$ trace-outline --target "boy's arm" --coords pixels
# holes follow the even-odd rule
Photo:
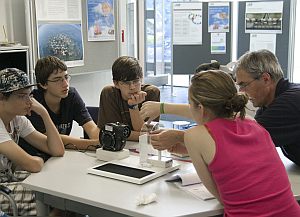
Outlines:
[[[140,131],[131,131],[131,133],[127,140],[134,141],[139,141]]]
[[[91,150],[95,150],[100,143],[99,140],[99,138],[95,139],[83,139],[67,135],[60,135],[65,146],[65,148],[69,149],[73,149],[86,150],[86,149]]]
[[[33,98],[32,101],[33,102],[31,110],[35,112],[39,115],[40,115],[44,123],[46,131],[46,136],[43,134],[37,131],[35,131],[24,138],[27,142],[31,144],[37,148],[53,156],[63,156],[64,154],[64,146],[60,136],[54,124],[51,119],[47,110],[38,102]]]
[[[36,156],[32,156],[28,154],[12,140],[9,140],[4,142],[0,143],[0,153],[4,155],[9,159],[16,165],[20,167],[24,170],[31,172],[38,172],[42,169],[44,162],[42,158]]]
[[[94,121],[90,120],[92,121],[89,121],[82,126],[84,130],[88,135],[90,139],[98,140],[99,138],[100,129],[97,126]]]
[[[144,123],[144,121],[141,116],[140,114],[138,105],[144,101],[147,94],[146,92],[142,91],[140,91],[140,92],[133,95],[132,95],[130,99],[128,99],[128,104],[131,121],[133,127],[133,131],[140,131]]]

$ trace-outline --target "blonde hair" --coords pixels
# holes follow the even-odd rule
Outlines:
[[[200,103],[206,108],[210,110],[215,116],[223,118],[230,118],[235,117],[239,113],[242,120],[245,116],[246,112],[245,108],[248,101],[248,97],[242,93],[238,93],[233,80],[228,74],[220,70],[209,70],[207,71],[199,72],[194,75],[191,80],[191,84],[189,88],[189,98],[197,107]]]

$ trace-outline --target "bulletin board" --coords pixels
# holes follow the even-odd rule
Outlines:
[[[202,2],[202,44],[192,44],[188,45],[176,44],[172,43],[172,45],[173,71],[172,69],[173,74],[193,74],[196,68],[199,64],[211,62],[213,60],[217,60],[220,64],[225,65],[231,61],[231,55],[232,25],[232,2],[229,3],[229,30],[226,34],[226,53],[219,54],[211,53],[211,32],[208,31],[208,2]],[[188,4],[191,2],[176,2],[175,4]]]

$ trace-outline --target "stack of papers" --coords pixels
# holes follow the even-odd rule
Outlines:
[[[181,174],[176,174],[172,176],[165,181],[170,182],[174,182],[177,187],[199,199],[206,200],[212,199],[215,198],[207,189],[203,184],[200,179],[197,173],[195,172],[191,173]]]

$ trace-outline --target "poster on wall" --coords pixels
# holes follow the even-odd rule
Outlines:
[[[229,2],[211,2],[209,3],[208,4],[208,32],[229,32],[229,27],[230,11]]]
[[[276,50],[276,34],[250,34],[250,40],[249,51],[256,51],[262,49],[266,49],[270,51],[275,54]]]
[[[202,44],[202,3],[194,3],[189,2],[185,3],[173,3],[172,31],[173,35],[173,44],[180,45],[189,45]]]
[[[245,17],[245,33],[282,33],[282,21],[283,5],[283,1],[269,1],[267,2],[247,2],[246,4]]]
[[[114,4],[113,0],[87,0],[87,15],[88,41],[102,41],[115,40],[115,35],[114,14]]]
[[[226,33],[211,33],[211,53],[214,54],[225,54],[226,52]]]
[[[84,65],[84,56],[83,45],[82,28],[81,5],[81,0],[59,0],[61,1],[53,0],[44,0],[42,1],[35,1],[37,27],[38,57],[40,58],[48,56],[55,56],[64,61],[68,67],[80,66]]]

